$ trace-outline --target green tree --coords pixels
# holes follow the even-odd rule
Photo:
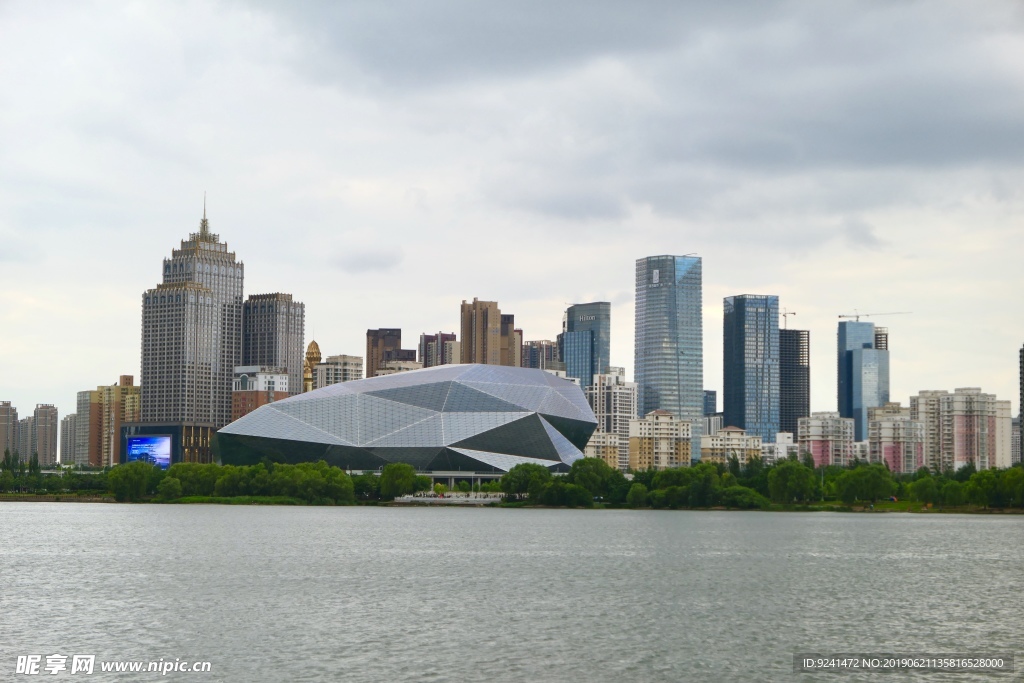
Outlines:
[[[691,468],[692,478],[688,493],[690,507],[709,507],[717,503],[717,492],[719,488],[719,477],[717,468],[709,463],[701,463]]]
[[[414,467],[406,463],[390,463],[384,466],[380,479],[380,494],[383,499],[388,500],[414,492],[416,484],[416,472]]]
[[[545,489],[552,481],[552,475],[548,468],[535,463],[521,463],[511,468],[500,480],[500,487],[503,492],[510,495],[520,496],[527,493],[532,500],[537,500]]]
[[[632,508],[639,508],[647,506],[648,489],[643,483],[633,483],[630,488],[626,498],[627,505]]]
[[[172,477],[164,477],[158,486],[157,491],[159,499],[164,501],[173,500],[181,497],[182,493],[182,486],[179,479]]]
[[[140,500],[146,495],[146,486],[152,465],[138,461],[116,466],[107,473],[107,482],[117,501],[135,502]]]
[[[964,487],[959,481],[951,480],[945,483],[941,490],[941,500],[944,505],[955,506],[963,505],[965,501]]]
[[[737,485],[723,488],[720,493],[720,500],[721,504],[729,508],[750,509],[766,509],[769,505],[769,500],[754,490],[743,486]]]
[[[1016,507],[1024,507],[1024,468],[1018,467],[1012,467],[1000,472],[999,483],[1000,494],[1004,505]]]
[[[935,480],[930,476],[924,476],[910,484],[911,496],[916,500],[923,503],[933,503],[937,501],[939,492],[938,486]]]
[[[612,479],[616,474],[622,475],[612,468],[602,459],[592,457],[578,458],[572,465],[570,471],[566,477],[567,482],[581,486],[589,491],[592,497],[607,497],[610,491]]]
[[[433,492],[438,495],[443,495],[448,492],[448,488],[445,484],[441,483],[435,483],[433,487]]]
[[[813,470],[797,460],[787,459],[772,468],[768,475],[768,484],[771,500],[778,503],[807,502],[813,494],[815,486]]]

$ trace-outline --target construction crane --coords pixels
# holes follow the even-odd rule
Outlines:
[[[781,314],[784,319],[784,329],[788,329],[788,316],[795,316],[797,313],[794,311],[787,311],[789,310],[784,308]]]
[[[913,312],[896,312],[874,313],[867,313],[861,314],[854,309],[856,314],[840,314],[837,318],[844,319],[853,319],[858,322],[860,317],[868,317],[888,315],[893,315],[910,314]]]

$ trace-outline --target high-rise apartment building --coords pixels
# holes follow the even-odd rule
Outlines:
[[[416,350],[401,349],[402,342],[401,337],[402,333],[400,328],[382,328],[380,329],[368,329],[366,335],[367,342],[366,351],[366,377],[370,378],[378,375],[381,368],[386,364],[397,361],[416,362]]]
[[[122,375],[116,384],[98,386],[95,390],[78,392],[77,401],[76,438],[74,456],[75,464],[94,467],[106,467],[118,464],[122,459],[122,439],[121,428],[127,424],[140,422],[141,412],[141,387],[135,385],[133,375]]]
[[[460,311],[461,363],[522,366],[522,330],[515,328],[514,315],[501,313],[497,303],[492,301],[481,301],[474,297],[472,303],[462,302]]]
[[[363,379],[363,357],[348,355],[335,355],[328,357],[314,367],[313,388],[317,389],[334,384]]]
[[[10,401],[0,401],[0,457],[5,451],[13,454],[18,448],[18,425],[19,421],[17,409],[12,405]]]
[[[59,441],[59,419],[57,407],[50,404],[38,404],[35,408],[33,415],[33,425],[35,433],[34,442],[34,451],[38,456],[39,464],[44,467],[51,467],[58,463]]]
[[[21,462],[28,462],[33,456],[37,454],[37,435],[35,427],[35,420],[34,415],[19,420],[18,427],[18,445],[17,450],[20,456]]]
[[[1016,465],[1022,461],[1021,423],[1020,417],[1012,419],[1011,428],[1011,466]]]
[[[779,411],[779,304],[777,295],[747,295],[729,296],[724,299],[723,354],[723,412],[726,425],[743,429],[749,434],[759,436],[763,442],[771,441],[779,431],[780,420]]]
[[[646,415],[655,410],[664,410],[691,424],[691,452],[699,453],[703,411],[702,261],[699,257],[662,255],[638,259],[636,263],[635,326],[635,379],[638,386],[639,413]]]
[[[983,393],[980,388],[956,388],[952,394],[947,391],[922,391],[910,399],[911,419],[923,423],[923,464],[934,471],[956,470],[971,463],[978,469],[1009,466],[1011,461],[1012,423],[1010,401],[998,400],[995,395]]]
[[[635,383],[627,382],[622,374],[598,374],[593,376],[591,384],[582,388],[598,422],[596,432],[617,435],[618,441],[617,451],[619,460],[615,466],[624,471],[628,468],[629,436],[629,426],[631,421],[637,417],[637,387]]]
[[[77,414],[73,413],[67,415],[60,420],[60,446],[59,461],[62,466],[74,465],[75,455],[76,425],[77,418]]]
[[[788,458],[799,458],[799,446],[795,441],[795,433],[781,432],[776,435],[775,443],[762,443],[761,450],[761,457],[763,464],[767,466],[777,464]]]
[[[757,434],[748,434],[746,430],[738,427],[728,426],[721,429],[714,435],[702,435],[701,461],[719,464],[727,464],[730,459],[735,457],[741,465],[745,465],[753,458],[761,458],[763,439]]]
[[[837,346],[837,388],[839,413],[843,417],[853,418],[855,422],[855,441],[867,441],[867,412],[868,408],[880,406],[889,401],[889,366],[888,333],[884,328],[876,329],[872,322],[842,321],[838,325]],[[875,344],[882,344],[885,348],[878,348]]]
[[[585,457],[599,458],[612,468],[623,470],[628,469],[628,454],[622,451],[618,435],[597,430],[591,436],[584,450]],[[622,459],[626,459],[626,469],[622,466]]]
[[[868,434],[869,461],[873,463],[884,463],[892,473],[912,473],[924,465],[925,426],[922,422],[911,420],[911,408],[902,406],[897,402],[889,402],[882,406],[869,409],[868,414],[869,436]]]
[[[303,375],[304,325],[304,304],[293,300],[292,295],[283,293],[249,295],[243,306],[243,327],[242,366],[285,367],[289,376],[289,389],[293,392],[301,391]]]
[[[563,331],[558,336],[559,357],[564,362],[567,376],[579,379],[582,387],[590,386],[594,375],[607,373],[607,369],[610,364],[610,302],[594,302],[572,305],[566,311],[563,318]]]
[[[636,471],[652,469],[659,470],[691,466],[692,421],[683,420],[665,410],[655,410],[640,418],[633,419],[630,423],[629,454],[628,460],[630,469]]]
[[[198,231],[189,235],[163,264],[162,283],[144,293],[142,299],[141,424],[129,431],[136,435],[152,432],[175,434],[173,460],[207,462],[211,457],[209,445],[211,432],[230,422],[233,369],[241,364],[244,265],[210,229],[205,210]]]
[[[457,364],[461,362],[461,345],[457,340],[455,333],[439,332],[435,334],[421,334],[418,349],[419,362],[425,368],[448,364]]]
[[[851,462],[854,456],[854,419],[841,417],[838,412],[814,412],[810,416],[798,419],[798,431],[797,438],[801,454],[810,454],[816,467],[833,465],[846,466]]]
[[[781,431],[796,434],[798,429],[798,418],[810,416],[810,403],[809,330],[781,329],[779,333],[779,419]]]
[[[708,417],[717,413],[717,392],[713,390],[704,390],[703,395],[703,400],[704,402],[703,407],[704,417]]]
[[[522,354],[522,367],[550,370],[565,370],[565,364],[560,361],[557,341],[547,340],[533,340],[524,342]]]

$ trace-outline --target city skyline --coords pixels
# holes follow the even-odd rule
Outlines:
[[[798,313],[789,326],[811,331],[812,411],[835,410],[834,346],[838,314],[908,310],[915,315],[870,320],[892,329],[890,397],[903,401],[920,390],[979,386],[1020,406],[1017,365],[1024,327],[1003,313],[1002,299],[1024,286],[1016,255],[1024,249],[1022,172],[1016,79],[1024,20],[999,1],[983,8],[776,8],[779,14],[719,12],[700,17],[662,6],[636,20],[627,9],[601,9],[601,24],[629,27],[614,37],[547,9],[524,20],[535,51],[499,39],[509,24],[502,8],[488,9],[473,25],[492,40],[472,40],[448,9],[429,16],[382,8],[380,17],[337,8],[358,31],[393,21],[402,49],[385,58],[361,41],[336,40],[296,9],[237,6],[139,8],[131,14],[80,5],[58,14],[23,3],[3,6],[0,50],[9,115],[0,126],[6,189],[0,195],[0,353],[4,396],[23,412],[45,402],[74,413],[76,392],[138,376],[138,294],[160,280],[154,265],[199,218],[203,190],[209,190],[211,222],[248,264],[246,292],[289,292],[306,305],[306,339],[318,339],[331,354],[361,354],[366,329],[400,325],[409,336],[458,329],[456,303],[470,296],[499,302],[529,339],[555,339],[567,302],[609,301],[612,305],[611,361],[633,378],[633,261],[651,254],[698,252],[704,257],[704,373],[706,388],[721,390],[721,299],[738,291],[770,291]],[[450,49],[422,59],[421,25],[437,27]],[[496,51],[494,60],[473,52],[483,43]]]

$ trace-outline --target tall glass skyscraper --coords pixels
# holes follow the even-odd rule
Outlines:
[[[587,387],[593,384],[593,375],[606,373],[610,364],[610,303],[606,301],[572,305],[566,310],[563,322],[563,332],[558,337],[558,346],[561,359],[565,366],[567,376],[579,379],[582,387]]]
[[[638,404],[641,417],[656,409],[666,410],[692,423],[691,454],[699,454],[703,422],[702,276],[702,262],[700,257],[663,255],[641,258],[636,261],[635,326],[635,375],[639,393]]]
[[[856,441],[866,441],[868,434],[867,408],[883,406],[889,399],[889,350],[876,347],[876,341],[881,341],[872,322],[840,321],[838,329],[837,342],[837,390],[838,406],[841,417],[853,418],[855,422],[854,437]],[[886,347],[888,339],[887,333],[884,337]]]
[[[779,304],[777,295],[740,295],[724,298],[724,352],[723,356],[724,392],[724,424],[744,428],[748,434],[760,436],[763,442],[774,442],[780,425],[779,404],[780,377],[779,372],[779,331],[778,324]]]
[[[810,378],[809,355],[809,330],[783,329],[779,331],[780,387],[779,405],[780,419],[780,431],[798,434],[798,419],[810,416]]]

